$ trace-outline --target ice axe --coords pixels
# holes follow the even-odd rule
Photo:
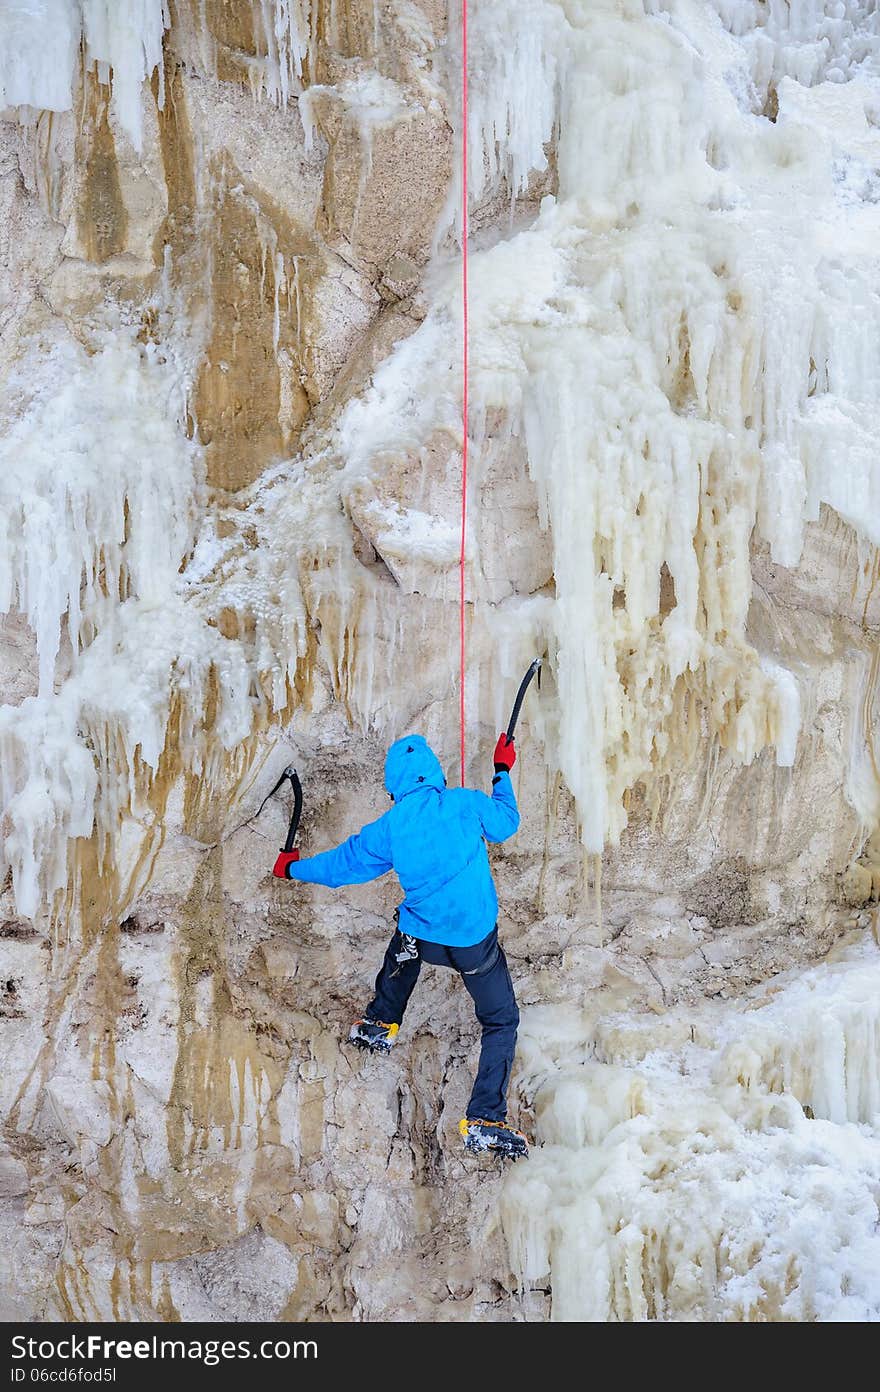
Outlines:
[[[302,812],[303,800],[302,786],[295,766],[289,765],[283,771],[277,782],[264,799],[255,815],[255,819],[259,817],[266,804],[280,789],[285,782],[289,780],[293,789],[294,799],[294,807],[283,849],[283,853],[288,854],[293,850]]]
[[[509,723],[506,731],[507,743],[513,742],[515,729],[526,693],[533,678],[537,675],[538,681],[538,687],[540,691],[540,675],[542,664],[542,658],[534,658],[520,684],[514,703]]]

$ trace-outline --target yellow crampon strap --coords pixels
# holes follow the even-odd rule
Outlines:
[[[504,1128],[508,1130],[512,1130],[506,1121],[494,1121],[482,1119],[464,1118],[460,1122],[459,1128],[460,1134],[464,1137],[468,1136],[470,1125]],[[520,1134],[515,1132],[512,1134]]]

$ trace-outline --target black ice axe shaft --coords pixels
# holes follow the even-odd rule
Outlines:
[[[302,787],[296,770],[292,769],[289,776],[294,795],[294,807],[283,849],[287,853],[293,850],[302,812],[303,798]]]
[[[529,667],[520,684],[513,707],[506,733],[508,742],[514,739],[515,729],[526,693],[533,678],[537,675],[538,679],[538,686],[540,690],[540,672],[542,664],[542,658],[535,658]]]
[[[294,808],[283,850],[286,854],[293,850],[302,812],[303,800],[302,786],[296,769],[292,765],[285,768],[277,782],[264,799],[256,814],[257,818],[271,797],[275,796],[286,780],[290,781],[294,795]]]

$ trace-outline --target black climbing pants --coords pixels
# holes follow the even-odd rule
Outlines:
[[[479,1068],[467,1110],[467,1117],[498,1121],[506,1120],[506,1095],[514,1056],[519,1015],[506,958],[499,944],[496,926],[481,942],[469,947],[444,946],[394,931],[375,984],[375,994],[366,1011],[368,1018],[388,1024],[400,1023],[424,962],[457,970],[473,1000],[482,1035]]]

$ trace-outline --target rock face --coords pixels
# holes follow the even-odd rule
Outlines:
[[[254,814],[283,766],[294,759],[306,786],[303,854],[330,847],[386,808],[381,765],[390,738],[420,728],[456,776],[461,462],[459,9],[436,0],[144,4],[142,34],[96,26],[88,2],[1,19],[0,158],[0,609],[0,790],[2,794],[0,1312],[5,1319],[269,1320],[864,1319],[878,1314],[880,777],[876,762],[878,499],[880,36],[873,4],[765,6],[751,0],[474,0],[471,9],[471,482],[467,561],[469,782],[488,784],[492,743],[535,651],[546,654],[544,691],[528,696],[515,773],[523,826],[493,857],[502,905],[501,932],[524,1017],[510,1111],[537,1144],[512,1172],[461,1154],[457,1133],[480,1043],[467,994],[451,974],[425,967],[396,1049],[386,1061],[353,1054],[340,1042],[366,999],[391,928],[396,886],[385,880],[339,892],[275,882],[269,873],[290,812],[282,795]]]

